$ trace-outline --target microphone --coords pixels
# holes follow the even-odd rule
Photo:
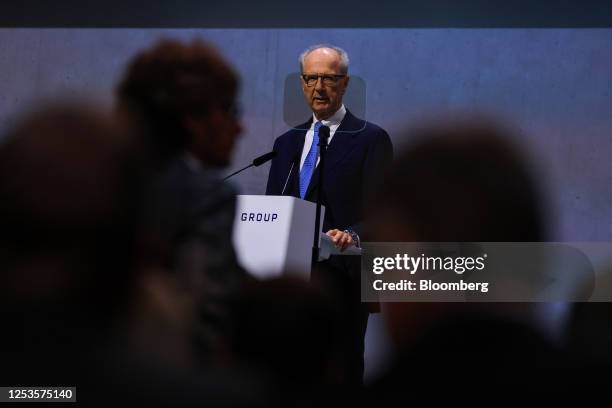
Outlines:
[[[252,165],[256,167],[257,167],[267,162],[272,159],[277,155],[277,151],[272,151],[270,152],[265,154],[258,157],[253,160]]]
[[[330,135],[330,128],[327,126],[321,126],[318,133],[319,139],[319,174],[318,172],[319,185],[316,194],[315,223],[314,228],[311,265],[311,277],[315,270],[318,262],[320,249],[319,246],[319,241],[321,226],[322,191],[324,187],[324,179],[326,156],[328,143],[328,139]]]
[[[327,148],[328,143],[327,143],[330,136],[330,128],[327,126],[322,125],[319,129],[318,135],[319,137],[319,147],[322,148]]]
[[[252,163],[244,167],[225,177],[223,180],[224,181],[249,168],[254,166],[257,167],[261,165],[266,163],[271,160],[277,155],[277,151],[272,151],[270,152],[255,158],[252,162]]]
[[[285,191],[287,187],[288,182],[290,178],[294,167],[297,161],[298,162],[299,162],[300,156],[300,152],[297,152],[293,159],[292,158],[290,170],[287,177],[283,188],[281,192],[281,195],[284,195]]]
[[[330,128],[327,126],[321,126],[319,129],[319,145],[318,143],[319,148],[324,147],[322,148],[327,149],[327,141],[330,136]],[[292,159],[290,170],[286,179],[281,195],[284,195],[286,188],[296,162],[298,162],[300,158],[300,152],[297,153],[293,160]]]

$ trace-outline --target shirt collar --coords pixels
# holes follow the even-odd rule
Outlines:
[[[344,118],[346,114],[346,109],[344,105],[342,104],[340,108],[330,117],[327,119],[319,121],[321,122],[323,126],[333,127],[337,127],[341,123]],[[318,120],[314,114],[313,112],[313,124],[317,122]]]

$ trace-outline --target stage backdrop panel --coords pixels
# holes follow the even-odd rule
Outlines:
[[[215,44],[236,67],[243,79],[241,99],[244,109],[245,132],[238,146],[230,172],[270,149],[276,136],[297,123],[286,123],[306,112],[299,97],[299,90],[290,89],[298,73],[297,57],[304,48],[315,43],[330,42],[345,48],[351,58],[350,72],[357,78],[350,99],[357,112],[388,130],[398,149],[410,139],[402,130],[429,117],[457,112],[488,111],[518,128],[517,138],[527,146],[538,165],[538,173],[550,196],[553,240],[586,241],[607,241],[612,234],[612,119],[612,29],[293,29],[46,29],[24,28],[20,29],[0,29],[0,131],[7,130],[23,109],[56,95],[93,98],[105,107],[111,108],[114,88],[131,56],[162,37],[186,39],[201,37]],[[268,164],[244,173],[233,179],[244,195],[264,193],[268,168]]]

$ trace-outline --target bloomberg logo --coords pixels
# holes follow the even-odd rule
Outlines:
[[[250,213],[242,212],[241,215],[241,221],[246,222],[274,222],[278,217],[278,213]]]

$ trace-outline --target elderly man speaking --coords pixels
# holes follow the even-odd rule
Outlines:
[[[350,78],[348,74],[349,59],[347,53],[339,47],[325,44],[310,47],[300,55],[301,85],[305,98],[313,113],[312,117],[277,138],[273,149],[278,153],[271,165],[266,191],[266,195],[290,195],[310,201],[316,201],[318,186],[318,131],[321,126],[330,127],[329,145],[324,172],[324,186],[321,192],[322,203],[326,208],[323,229],[333,238],[336,245],[343,250],[352,245],[359,246],[362,235],[362,223],[364,219],[362,199],[392,161],[393,148],[388,133],[378,126],[354,116],[343,104],[343,97],[348,87]],[[332,257],[329,263],[323,265],[311,279],[331,289],[335,297],[339,297],[347,323],[345,332],[347,336],[347,381],[361,383],[363,371],[363,342],[368,315],[367,308],[360,303],[359,268],[350,257]]]

